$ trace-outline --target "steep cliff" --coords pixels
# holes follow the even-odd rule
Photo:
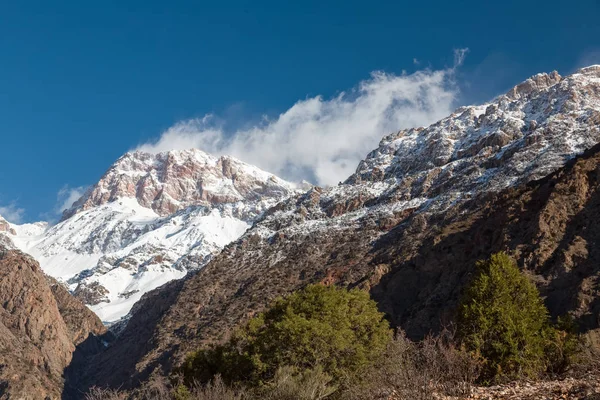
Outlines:
[[[0,398],[15,399],[60,399],[63,385],[63,371],[70,362],[76,346],[86,339],[90,334],[97,335],[104,333],[105,329],[97,317],[55,283],[51,287],[47,278],[41,271],[37,262],[30,257],[16,250],[0,249]]]

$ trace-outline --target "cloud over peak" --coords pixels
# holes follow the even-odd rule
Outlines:
[[[140,145],[136,150],[158,152],[180,149],[197,148],[216,155],[230,155],[292,181],[307,180],[320,185],[332,185],[344,180],[353,173],[360,160],[370,151],[376,147],[383,136],[397,130],[417,126],[425,126],[446,116],[453,110],[458,92],[454,79],[454,67],[436,71],[424,70],[409,74],[396,75],[382,72],[373,72],[369,78],[359,83],[356,88],[328,99],[318,96],[299,101],[275,118],[271,119],[265,117],[262,122],[248,128],[231,131],[224,130],[216,117],[208,115],[203,118],[183,121],[168,129],[157,140]],[[461,64],[466,51],[460,50],[455,55],[455,64]]]
[[[56,215],[60,215],[66,210],[70,208],[85,192],[87,188],[86,186],[75,187],[71,187],[65,184],[57,193],[57,203],[54,211]]]
[[[25,211],[23,208],[18,207],[16,203],[12,202],[7,205],[0,206],[0,216],[10,223],[18,224],[22,222]]]

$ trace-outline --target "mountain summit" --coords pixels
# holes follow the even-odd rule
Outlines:
[[[600,139],[600,65],[578,70],[575,74],[563,78],[556,71],[550,74],[538,74],[511,89],[507,94],[498,97],[488,104],[458,108],[453,114],[426,128],[417,128],[399,131],[383,138],[378,148],[373,151],[359,165],[356,172],[346,182],[350,184],[368,184],[378,187],[382,184],[391,200],[402,200],[416,198],[454,200],[480,191],[496,191],[517,183],[540,178],[562,166],[567,160],[596,144]]]
[[[8,236],[17,247],[33,255],[46,273],[67,284],[72,293],[83,301],[107,323],[115,322],[126,315],[137,300],[146,292],[174,279],[182,278],[188,271],[200,268],[226,245],[244,233],[256,218],[273,205],[296,192],[295,185],[231,157],[214,157],[199,150],[192,149],[154,154],[139,152],[128,153],[115,162],[95,185],[65,213],[57,225],[49,227],[43,224],[7,225]]]
[[[229,156],[215,157],[197,149],[172,151],[153,154],[139,151],[127,153],[118,160],[91,189],[66,212],[63,220],[78,212],[102,205],[123,198],[135,198],[139,205],[152,210],[163,217],[191,206],[199,206],[213,207],[222,204],[242,202],[256,202],[265,199],[279,199],[287,196],[295,189],[293,185],[277,177]]]

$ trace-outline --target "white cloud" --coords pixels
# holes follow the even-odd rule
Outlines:
[[[71,187],[66,184],[57,192],[56,198],[56,202],[53,208],[50,210],[39,214],[39,216],[42,220],[53,224],[60,220],[64,211],[72,206],[86,191],[88,187],[84,186],[76,187]]]
[[[57,204],[54,211],[58,216],[65,210],[70,208],[73,204],[76,201],[86,192],[87,187],[83,186],[77,187],[72,188],[65,184],[59,191],[57,195]]]
[[[576,64],[575,69],[586,67],[593,65],[600,65],[600,49],[596,48],[594,49],[589,49],[582,54]]]
[[[9,222],[17,224],[21,223],[25,212],[23,208],[18,207],[14,202],[12,202],[5,206],[0,206],[0,216]]]
[[[455,49],[454,52],[454,63],[455,67],[458,66],[462,65],[467,54],[469,52],[469,48],[463,48],[459,49]]]
[[[331,185],[344,180],[355,171],[359,161],[370,151],[376,147],[383,136],[396,130],[417,126],[424,126],[450,114],[454,107],[458,92],[454,79],[454,70],[464,59],[467,49],[455,50],[455,66],[439,71],[424,70],[409,74],[395,75],[382,72],[375,72],[355,88],[330,99],[318,96],[299,101],[274,119],[265,118],[261,123],[232,132],[225,131],[214,116],[208,115],[203,118],[180,122],[163,133],[158,140],[140,145],[136,150],[158,152],[179,149],[197,148],[216,155],[228,154],[292,181],[306,180],[322,185]]]

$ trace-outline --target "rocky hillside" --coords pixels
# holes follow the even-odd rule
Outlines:
[[[296,192],[295,186],[261,170],[229,157],[216,158],[198,150],[190,150],[151,154],[140,152],[128,153],[119,159],[91,189],[65,213],[62,222],[50,227],[44,223],[21,225],[7,225],[4,235],[10,239],[16,247],[34,256],[46,273],[67,284],[71,292],[85,303],[107,324],[123,318],[144,293],[174,279],[182,278],[189,271],[202,267],[227,244],[241,236],[265,210]]]
[[[63,388],[63,372],[70,362],[76,347],[93,336],[102,334],[106,331],[99,319],[80,302],[69,295],[64,288],[43,274],[35,260],[19,251],[14,250],[0,249],[0,329],[0,399],[60,399]]]
[[[236,325],[262,309],[275,297],[316,281],[369,288],[394,325],[402,327],[416,339],[450,321],[463,286],[469,279],[476,261],[500,250],[509,250],[539,286],[554,317],[569,311],[584,330],[597,329],[600,313],[597,283],[600,274],[596,242],[600,239],[600,233],[590,221],[597,219],[600,202],[600,149],[596,145],[600,140],[600,67],[590,67],[564,78],[555,73],[536,75],[485,106],[461,108],[447,118],[428,127],[402,131],[389,136],[359,166],[356,173],[343,184],[329,189],[315,188],[286,200],[269,210],[240,240],[228,246],[198,273],[144,296],[118,340],[93,360],[79,383],[84,387],[91,384],[134,385],[154,371],[167,372],[188,352],[204,342],[220,340]]]

